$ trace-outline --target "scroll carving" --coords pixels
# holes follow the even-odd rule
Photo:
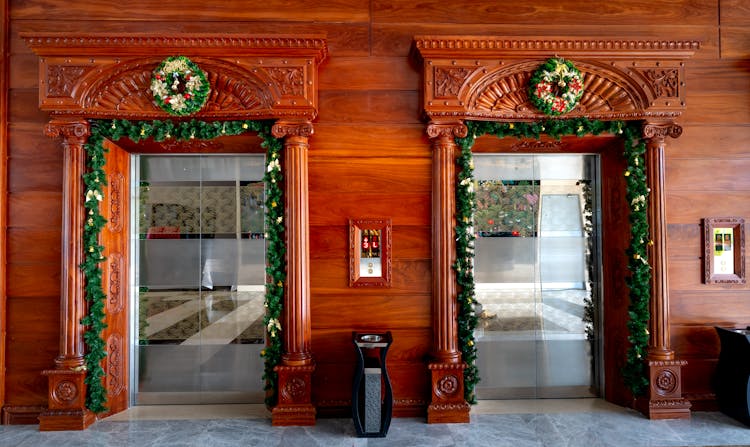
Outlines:
[[[121,254],[117,253],[113,253],[108,256],[108,268],[109,266],[108,279],[109,284],[108,291],[108,307],[107,312],[111,314],[120,312],[124,307],[124,300],[122,294],[123,266],[123,259]]]
[[[114,333],[107,339],[107,386],[108,394],[115,396],[120,394],[125,388],[125,373],[123,365],[124,346],[123,341],[123,337],[118,333]]]
[[[646,78],[650,80],[656,93],[657,97],[679,97],[679,71],[676,69],[663,69],[659,70],[655,69],[650,69],[643,72]]]
[[[280,121],[272,126],[272,134],[277,138],[281,138],[289,136],[306,137],[310,137],[313,133],[313,127],[311,122],[298,122]]]
[[[110,175],[108,179],[110,204],[109,209],[109,214],[107,223],[109,231],[116,233],[122,232],[123,224],[122,210],[124,182],[125,183],[124,177],[121,173],[117,173],[114,175]]]
[[[563,147],[563,143],[559,141],[523,141],[516,143],[511,146],[511,151],[532,151],[545,150],[560,151]]]
[[[663,139],[667,137],[678,138],[682,133],[682,127],[674,123],[645,123],[643,127],[643,136],[648,139],[656,138],[659,139]]]
[[[273,68],[269,68],[268,72],[270,76],[276,83],[279,89],[283,95],[302,96],[304,92],[304,72],[299,68],[286,68],[277,67]]]
[[[52,138],[62,136],[66,142],[71,140],[77,143],[81,144],[85,143],[90,133],[90,128],[87,121],[81,121],[53,120],[45,126],[44,131],[45,135]]]
[[[59,65],[57,66],[49,66],[47,70],[47,95],[51,97],[70,97],[75,83],[86,71],[88,67],[80,66],[71,66]]]
[[[435,97],[437,98],[456,97],[464,81],[472,71],[472,69],[461,67],[435,67]]]
[[[463,138],[468,134],[468,129],[466,125],[462,123],[430,123],[427,127],[427,133],[430,139],[439,138],[452,138],[456,137]]]

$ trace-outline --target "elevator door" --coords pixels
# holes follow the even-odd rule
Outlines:
[[[475,185],[477,208],[475,215],[476,246],[475,275],[479,322],[476,333],[480,378],[476,394],[482,399],[590,397],[597,395],[600,385],[598,316],[601,309],[599,244],[598,239],[598,155],[475,155]]]
[[[261,350],[265,344],[263,323],[265,246],[264,235],[264,155],[199,156],[189,155],[157,156],[134,156],[133,226],[138,239],[133,241],[134,305],[133,375],[133,403],[138,404],[261,403],[263,399]]]

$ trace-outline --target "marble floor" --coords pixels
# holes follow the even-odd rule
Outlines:
[[[0,447],[26,446],[41,447],[86,446],[217,446],[281,446],[285,447],[414,446],[446,447],[451,446],[551,446],[591,447],[602,446],[750,446],[750,428],[721,413],[709,412],[694,412],[691,419],[651,421],[634,411],[612,405],[598,399],[483,401],[473,407],[470,424],[426,424],[423,418],[395,418],[385,438],[358,438],[351,419],[319,419],[314,427],[273,427],[267,410],[261,405],[148,406],[138,407],[96,423],[83,432],[39,432],[37,426],[0,426]]]

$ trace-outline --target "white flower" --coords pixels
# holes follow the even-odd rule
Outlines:
[[[97,201],[101,201],[103,200],[103,196],[102,195],[99,191],[93,190],[87,190],[85,201],[88,202],[91,200],[96,199]]]
[[[167,92],[166,83],[160,80],[154,79],[150,87],[150,89],[152,92],[154,96],[163,97],[167,95]]]
[[[275,159],[268,163],[267,172],[271,172],[274,170],[280,170],[280,164],[278,159]]]

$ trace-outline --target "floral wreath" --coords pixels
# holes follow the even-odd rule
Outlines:
[[[551,58],[539,67],[532,75],[530,80],[529,97],[534,106],[547,115],[562,115],[574,109],[582,96],[584,87],[581,73],[573,63],[562,58]]]
[[[166,59],[154,70],[150,88],[157,104],[168,113],[175,115],[189,115],[201,109],[206,101],[210,90],[210,86],[205,73],[194,63],[185,56],[173,56]]]

